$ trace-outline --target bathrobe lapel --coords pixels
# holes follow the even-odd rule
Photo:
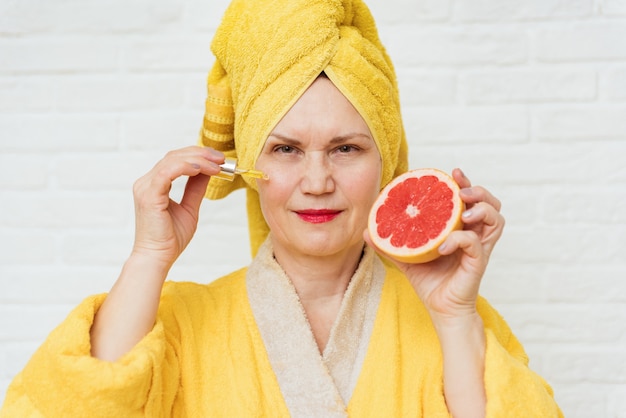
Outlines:
[[[324,352],[320,354],[303,308],[293,285],[273,256],[270,240],[266,240],[248,270],[246,284],[251,307],[271,364],[290,413],[295,417],[345,417],[348,404],[361,370],[371,335],[385,275],[385,268],[374,252],[367,248],[346,292],[337,318],[331,330],[331,335]]]

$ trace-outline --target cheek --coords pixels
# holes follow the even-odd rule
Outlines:
[[[263,172],[269,176],[269,180],[258,180],[258,190],[260,198],[261,206],[265,216],[271,215],[272,208],[283,207],[286,205],[293,192],[293,177],[284,174],[279,175],[275,172],[267,171]]]
[[[360,181],[353,181],[350,186],[358,190],[359,196],[361,196],[362,202],[370,207],[379,194],[381,189],[380,185],[381,181],[381,172],[379,164],[373,164],[359,172],[352,175],[352,179],[360,179]]]
[[[258,183],[259,192],[261,192],[278,197],[291,194],[296,186],[302,170],[301,164],[288,164],[276,162],[271,159],[262,159],[260,158],[256,165],[256,169],[260,170],[268,176],[269,180],[259,180]]]
[[[297,165],[282,163],[275,158],[262,154],[255,165],[255,169],[263,172],[270,179],[266,181],[259,180],[258,184],[259,192],[263,189],[272,194],[277,193],[281,190],[287,189],[291,187],[290,183],[297,177]]]
[[[269,185],[265,184],[263,185],[259,185],[258,189],[260,205],[261,210],[263,217],[271,230],[273,227],[274,222],[273,220],[277,210],[273,209],[277,202],[276,201],[272,194],[272,189]]]
[[[341,187],[343,193],[350,202],[355,214],[360,218],[367,217],[371,208],[380,192],[380,184],[379,176],[370,171],[364,172],[352,173],[343,183]],[[360,179],[355,181],[354,179]]]

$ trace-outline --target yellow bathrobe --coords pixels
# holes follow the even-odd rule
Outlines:
[[[266,241],[249,268],[239,270],[208,285],[167,282],[164,290],[155,327],[135,348],[114,364],[90,357],[89,331],[96,312],[105,295],[88,298],[51,334],[10,386],[0,417],[252,417],[448,417],[443,391],[441,354],[436,335],[426,311],[408,282],[397,270],[385,266],[373,251],[367,250],[348,288],[328,345],[322,354],[318,351],[293,287],[272,256],[272,250]],[[522,347],[503,320],[482,298],[478,306],[484,322],[487,343],[485,373],[488,417],[562,417],[549,386],[527,367],[528,360]]]
[[[441,348],[427,312],[404,276],[382,262],[373,251],[367,250],[347,290],[325,351],[320,354],[294,288],[274,259],[266,237],[269,232],[260,211],[254,183],[240,178],[232,183],[212,179],[206,197],[223,198],[238,186],[247,188],[252,253],[257,254],[250,266],[209,284],[167,282],[164,286],[155,327],[129,352],[113,364],[90,357],[90,327],[105,295],[89,297],[52,333],[9,387],[0,417],[213,417],[449,417],[443,393]],[[233,0],[211,46],[217,59],[209,77],[206,110],[200,142],[238,158],[243,168],[252,168],[268,133],[322,70],[361,114],[371,130],[382,159],[381,187],[407,168],[407,150],[393,66],[378,37],[373,18],[361,0]],[[477,305],[485,326],[486,341],[485,378],[488,417],[561,417],[547,384],[527,367],[527,356],[501,317],[482,298]]]

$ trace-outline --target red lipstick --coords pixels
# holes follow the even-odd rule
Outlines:
[[[336,218],[341,212],[337,210],[323,209],[308,209],[300,211],[296,211],[296,213],[300,218],[306,222],[313,223],[322,223],[329,222]]]

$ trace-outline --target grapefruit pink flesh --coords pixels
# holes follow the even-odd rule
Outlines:
[[[431,261],[439,256],[438,248],[450,232],[462,226],[460,215],[464,206],[458,194],[459,188],[455,181],[445,173],[434,169],[418,169],[406,173],[396,178],[384,189],[372,208],[368,224],[371,239],[379,249],[392,258],[405,262],[416,263]]]

